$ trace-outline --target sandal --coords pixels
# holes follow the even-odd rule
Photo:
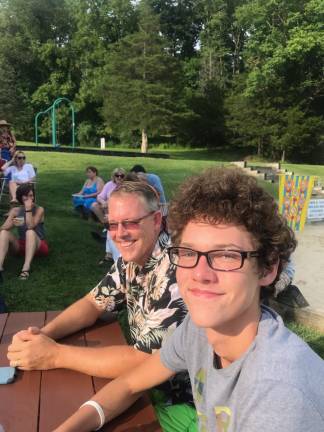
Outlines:
[[[30,270],[23,270],[18,277],[21,280],[27,280],[29,278],[30,274]]]

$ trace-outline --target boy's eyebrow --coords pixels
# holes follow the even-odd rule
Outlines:
[[[225,244],[216,244],[209,250],[214,250],[233,249],[242,250],[242,246],[232,243],[229,243]],[[191,244],[186,242],[182,242],[178,245],[181,247],[186,247],[194,249],[194,246]]]

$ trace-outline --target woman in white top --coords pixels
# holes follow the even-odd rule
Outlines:
[[[12,159],[3,165],[1,169],[9,179],[9,190],[11,197],[11,203],[17,203],[16,195],[16,191],[18,186],[24,183],[29,183],[35,181],[36,175],[35,171],[32,165],[26,162],[26,157],[23,151],[16,151]]]

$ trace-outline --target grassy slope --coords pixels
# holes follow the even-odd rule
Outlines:
[[[174,155],[177,159],[168,160],[147,158],[140,159],[134,158],[35,152],[27,152],[28,158],[38,169],[37,202],[46,208],[46,226],[51,253],[48,258],[36,259],[33,264],[33,271],[29,281],[18,281],[17,276],[22,264],[22,258],[9,257],[5,264],[5,284],[0,287],[0,292],[5,298],[10,310],[15,311],[61,310],[83,295],[98,282],[105,271],[96,265],[103,252],[103,246],[93,241],[90,235],[91,230],[96,228],[94,222],[81,220],[73,214],[71,207],[71,193],[78,191],[84,179],[84,170],[87,165],[95,165],[104,179],[108,181],[111,171],[118,166],[128,169],[137,162],[143,164],[147,170],[158,173],[162,179],[169,200],[177,186],[184,178],[193,173],[198,173],[208,166],[213,166],[225,164],[234,159],[227,155],[214,153],[207,153],[203,151],[189,151],[186,159],[180,159],[181,153],[183,158],[187,155],[182,151]],[[300,326],[295,326],[293,329],[310,341],[313,347],[324,357],[324,336]],[[277,194],[277,186],[267,183],[263,184],[270,193]],[[292,169],[297,173],[299,168],[294,165]],[[309,169],[303,165],[303,169]]]
[[[33,264],[33,272],[30,280],[22,282],[16,279],[22,264],[22,258],[9,257],[5,264],[5,285],[0,288],[0,292],[4,295],[10,310],[49,310],[62,309],[86,292],[97,283],[105,271],[97,266],[97,262],[103,253],[103,247],[92,240],[89,232],[96,228],[93,222],[84,221],[73,215],[71,204],[71,193],[79,191],[84,178],[84,171],[87,164],[96,166],[105,180],[109,179],[111,171],[117,166],[129,169],[136,163],[142,163],[148,171],[158,172],[164,181],[167,197],[171,196],[174,189],[185,177],[195,172],[199,172],[207,166],[216,165],[218,162],[162,160],[147,158],[142,159],[89,155],[28,152],[26,157],[38,168],[37,202],[46,208],[46,228],[51,251],[50,257],[43,259],[36,259]]]
[[[294,172],[295,174],[308,175],[313,175],[318,177],[324,187],[324,165],[314,165],[294,164],[284,164],[283,166],[290,171]]]

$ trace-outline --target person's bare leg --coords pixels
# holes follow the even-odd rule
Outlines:
[[[26,235],[25,254],[25,261],[21,272],[30,270],[31,263],[36,252],[39,247],[40,243],[40,240],[34,230],[30,229],[26,231]]]
[[[91,211],[95,214],[101,223],[104,224],[105,222],[104,213],[102,208],[100,204],[96,202],[94,203],[93,203],[91,207]]]
[[[17,186],[16,182],[12,181],[9,181],[9,190],[11,198],[12,201],[16,201],[16,194]]]
[[[14,249],[14,250],[18,251],[19,247],[17,240],[13,234],[9,231],[5,230],[1,230],[0,233],[0,271],[4,270],[3,269],[3,264],[6,256],[8,252],[9,246],[10,244]]]

